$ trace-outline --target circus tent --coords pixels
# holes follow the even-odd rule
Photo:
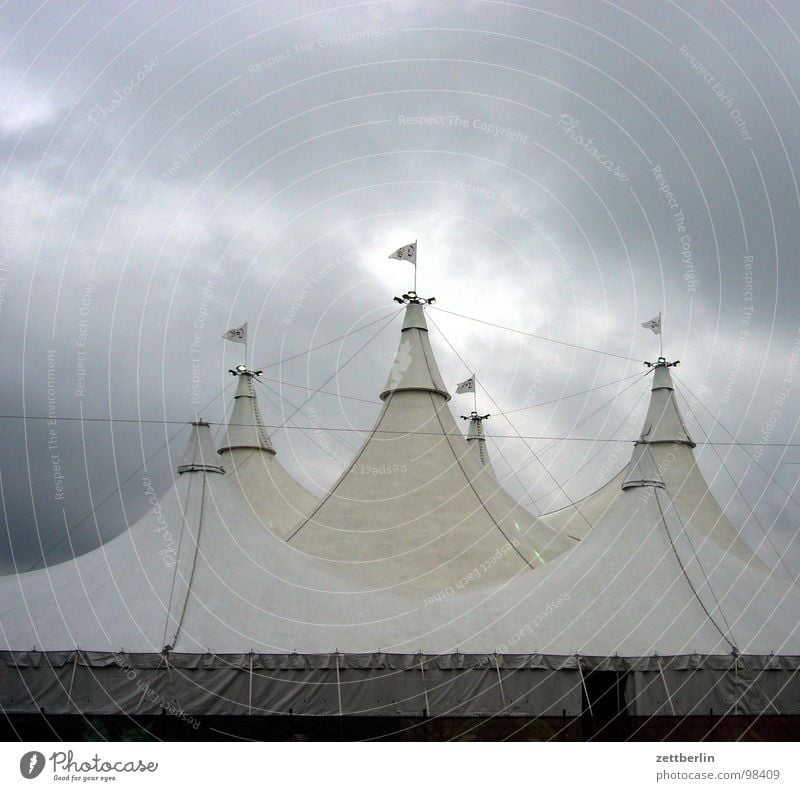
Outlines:
[[[258,373],[240,366],[230,423],[216,452],[208,424],[196,419],[173,487],[131,529],[85,556],[41,570],[0,578],[0,702],[6,711],[146,713],[175,700],[187,713],[547,715],[591,710],[597,679],[625,687],[624,706],[636,714],[688,714],[709,712],[796,713],[800,710],[798,618],[800,595],[792,578],[757,558],[726,518],[696,465],[693,442],[678,408],[668,360],[653,363],[650,408],[626,469],[594,493],[552,513],[535,518],[502,487],[489,462],[481,420],[470,419],[466,439],[456,424],[428,335],[424,301],[409,293],[397,353],[381,395],[382,411],[351,463],[319,502],[286,473],[264,428],[253,385]],[[142,695],[141,681],[160,696]]]

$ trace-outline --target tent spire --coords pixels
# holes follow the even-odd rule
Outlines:
[[[490,414],[480,415],[476,411],[472,411],[468,416],[461,415],[461,419],[470,421],[468,430],[467,441],[468,444],[477,448],[479,458],[482,466],[489,466],[489,460],[487,451],[485,434],[483,429],[482,422],[490,418]]]
[[[213,450],[209,424],[199,418],[191,423],[192,430],[182,462],[177,468],[178,474],[201,471],[205,472],[224,473],[224,469],[218,462],[217,456]]]
[[[653,380],[651,400],[640,438],[636,441],[622,489],[647,486],[663,488],[664,484],[658,464],[653,454],[653,446],[663,444],[695,446],[688,433],[674,397],[674,388],[669,369],[678,365],[680,361],[669,362],[661,355],[655,363],[645,361],[645,365],[653,369]]]
[[[416,290],[412,290],[399,297],[394,297],[393,301],[400,304],[420,304],[418,305],[432,304],[436,303],[436,297],[423,298],[418,296]]]
[[[680,364],[680,361],[668,362],[662,355],[655,363],[645,362],[644,364],[653,369],[653,379],[651,400],[642,433],[639,441],[651,443],[678,443],[695,447],[684,423],[674,395],[674,387],[669,369]]]
[[[680,361],[669,362],[662,355],[654,363],[645,361],[645,365],[653,369],[653,379],[651,400],[640,438],[636,441],[622,489],[638,487],[665,487],[659,466],[653,453],[653,446],[658,445],[684,445],[694,448],[695,444],[689,435],[675,400],[673,384],[669,369],[678,365]]]
[[[427,391],[437,393],[449,401],[450,397],[438,368],[430,343],[423,306],[435,303],[435,298],[421,298],[412,290],[399,297],[393,297],[396,303],[407,305],[402,328],[400,344],[387,382],[379,397],[384,401],[393,393],[399,391]]]
[[[310,511],[318,499],[304,489],[280,464],[262,419],[254,387],[254,383],[263,372],[251,370],[243,363],[229,372],[238,379],[236,392],[228,426],[218,450],[226,466],[226,481],[240,496],[257,518],[259,524],[265,526],[282,539],[298,519]]]
[[[260,450],[274,455],[275,451],[264,427],[253,386],[253,378],[261,375],[262,371],[253,371],[243,363],[228,372],[238,378],[236,393],[229,423],[223,441],[218,450],[220,454],[237,449]]]

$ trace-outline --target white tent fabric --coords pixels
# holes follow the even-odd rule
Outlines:
[[[422,304],[412,303],[407,306],[398,353],[382,394],[384,407],[371,434],[336,484],[309,517],[298,525],[288,539],[291,546],[307,554],[339,563],[348,571],[385,586],[410,585],[435,590],[455,583],[464,575],[484,566],[482,585],[493,579],[506,579],[537,566],[565,551],[572,545],[523,509],[499,486],[490,469],[483,466],[471,453],[446,404],[449,398],[430,345]],[[485,565],[500,552],[497,562]]]
[[[800,600],[791,582],[743,563],[707,540],[704,544],[694,524],[683,524],[662,489],[645,488],[621,492],[618,502],[579,545],[552,563],[491,586],[471,578],[430,594],[374,590],[331,564],[305,557],[247,518],[221,476],[210,473],[185,474],[155,514],[113,541],[76,561],[2,580],[2,649],[55,651],[77,647],[97,651],[158,652],[165,644],[180,652],[229,652],[305,653],[390,651],[394,653],[527,653],[629,657],[732,653],[800,655],[796,612]],[[180,520],[174,537],[181,548],[175,566],[172,554],[158,554],[164,542],[157,516],[164,515],[169,526]]]
[[[311,512],[319,500],[289,475],[276,457],[276,452],[264,426],[253,385],[253,371],[237,371],[237,388],[230,419],[219,449],[230,485],[236,490],[258,520],[281,538],[286,538],[297,521]]]
[[[312,557],[281,540],[250,515],[226,477],[207,465],[201,448],[211,447],[208,425],[195,424],[188,458],[173,490],[127,533],[75,561],[2,580],[2,646],[6,650],[66,650],[77,646],[91,650],[154,651],[167,645],[178,652],[313,652],[345,651],[504,653],[510,650],[557,655],[631,656],[739,653],[800,655],[796,613],[800,600],[792,582],[767,571],[752,556],[744,560],[710,540],[703,508],[685,516],[671,499],[669,488],[647,485],[621,489],[582,543],[535,571],[526,565],[502,576],[495,570],[512,551],[498,549],[456,579],[437,568],[424,586],[420,578],[388,585],[371,574],[371,563],[342,564]],[[558,610],[531,626],[531,618],[555,603]]]
[[[667,366],[656,367],[648,417],[627,469],[588,499],[536,521],[513,501],[469,447],[447,408],[448,396],[430,348],[421,305],[410,304],[398,355],[383,392],[384,408],[366,443],[326,498],[281,541],[281,533],[247,506],[262,495],[261,514],[284,514],[275,503],[291,489],[277,472],[269,489],[258,476],[277,461],[258,430],[260,421],[249,381],[240,387],[245,434],[228,431],[220,455],[213,452],[208,424],[196,423],[174,487],[129,531],[87,555],[57,566],[0,579],[0,702],[7,711],[139,711],[143,700],[131,690],[130,675],[160,687],[197,713],[294,712],[298,713],[421,712],[538,714],[581,711],[583,668],[633,673],[637,713],[702,710],[800,711],[797,670],[800,666],[800,595],[794,582],[758,561],[725,518],[695,465],[691,441],[678,411]],[[578,515],[593,527],[570,547],[560,535]],[[263,466],[237,476],[255,456]]]
[[[665,488],[681,519],[691,519],[709,539],[744,562],[751,562],[766,570],[766,566],[758,559],[730,523],[711,492],[696,462],[693,451],[695,445],[688,433],[675,399],[673,382],[667,364],[658,364],[654,367],[651,399],[640,437],[634,448],[630,464],[604,486],[580,501],[548,514],[543,514],[539,519],[563,533],[581,540],[615,502],[620,489],[634,486],[661,485]]]
[[[560,534],[577,541],[582,540],[605,513],[611,504],[615,501],[628,472],[628,464],[622,470],[601,487],[583,498],[559,509],[541,514],[539,520],[549,525]]]
[[[178,473],[201,471],[206,472],[225,473],[218,457],[213,451],[208,424],[202,421],[197,421],[191,424],[196,429],[191,432],[184,456],[177,468]]]
[[[195,452],[197,448],[211,449],[209,426],[198,422],[189,441],[191,468],[180,474],[173,487],[163,498],[151,497],[152,509],[128,531],[95,550],[72,561],[1,580],[0,615],[3,648],[57,650],[75,646],[91,649],[151,652],[185,643],[223,650],[225,641],[233,636],[229,628],[221,644],[215,640],[214,621],[228,606],[222,603],[230,598],[231,608],[243,610],[245,624],[259,609],[252,604],[261,588],[265,590],[264,600],[272,599],[284,618],[301,609],[311,615],[338,586],[331,570],[302,558],[250,513],[224,475],[202,463],[203,454]],[[296,608],[299,588],[310,586],[325,593]],[[240,650],[248,641],[234,639]],[[290,638],[279,649],[288,650]]]

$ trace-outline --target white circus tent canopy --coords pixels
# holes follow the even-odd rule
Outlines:
[[[308,518],[297,524],[288,539],[290,546],[315,557],[333,561],[384,587],[415,584],[426,590],[444,589],[482,566],[481,583],[514,577],[561,554],[574,544],[521,508],[504,490],[464,440],[447,405],[450,398],[431,348],[422,302],[415,297],[407,304],[397,355],[380,398],[385,404],[368,438],[344,473]],[[498,559],[486,567],[488,558]]]
[[[481,450],[480,423],[466,442],[448,408],[449,395],[430,347],[422,299],[408,298],[399,349],[381,398],[384,405],[373,429],[342,476],[318,504],[280,466],[261,419],[249,370],[240,370],[231,419],[218,453],[214,452],[208,424],[196,421],[175,485],[131,530],[88,554],[51,568],[0,578],[0,701],[6,711],[80,711],[144,713],[158,706],[129,681],[131,671],[190,711],[201,713],[367,713],[542,714],[581,711],[588,695],[585,674],[597,672],[632,678],[628,692],[634,713],[798,712],[799,594],[793,580],[764,565],[740,539],[709,491],[694,459],[692,441],[680,416],[666,359],[655,364],[649,411],[627,469],[591,496],[542,518],[534,518],[503,490]],[[573,539],[577,522],[592,527]]]

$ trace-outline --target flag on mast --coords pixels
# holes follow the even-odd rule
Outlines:
[[[400,248],[388,257],[390,259],[396,259],[410,261],[416,268],[416,241],[415,243],[411,243]]]
[[[659,313],[658,316],[648,321],[641,324],[642,328],[650,329],[653,333],[657,335],[661,335],[662,325],[661,317],[661,313]]]
[[[475,392],[475,379],[474,375],[466,380],[456,385],[456,394],[471,393]]]
[[[230,329],[223,335],[223,339],[234,342],[247,344],[247,321],[244,324],[238,327]]]

